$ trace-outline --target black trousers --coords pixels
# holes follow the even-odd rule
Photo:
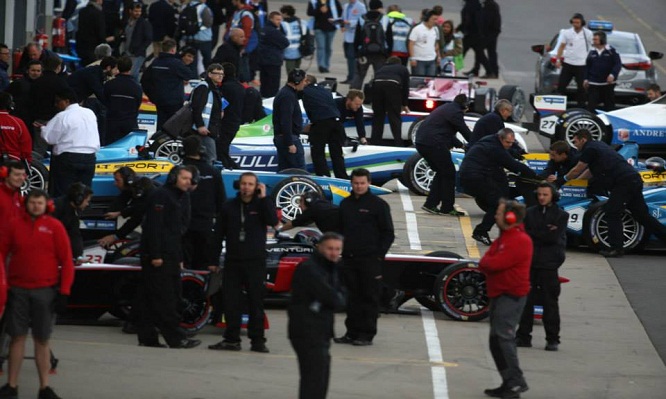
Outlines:
[[[575,78],[577,89],[577,94],[576,99],[579,107],[584,109],[586,101],[586,96],[585,89],[583,85],[586,65],[576,66],[563,62],[559,78],[558,87],[558,92],[563,95],[566,95],[566,90],[572,78]]]
[[[599,104],[604,103],[603,111],[611,111],[615,109],[614,92],[615,84],[599,85],[594,85],[590,84],[587,89],[588,99],[588,110],[593,113],[596,113],[596,109],[599,109]]]
[[[123,138],[129,133],[134,130],[138,128],[137,121],[136,119],[123,120],[119,120],[113,119],[107,117],[106,126],[106,131],[105,142],[101,145],[107,145],[112,143]]]
[[[332,118],[313,123],[309,134],[310,148],[315,174],[319,176],[330,176],[330,173],[325,154],[325,147],[328,143],[331,161],[335,177],[344,179],[348,179],[342,149],[342,145],[345,138],[345,131],[341,121]]]
[[[662,225],[658,220],[651,216],[642,193],[643,183],[640,176],[636,173],[623,177],[617,178],[615,184],[610,190],[610,195],[608,201],[604,207],[607,216],[609,245],[615,249],[623,249],[623,227],[621,217],[625,208],[631,212],[634,217],[646,230],[646,235],[654,234],[666,243],[666,226]]]
[[[240,342],[241,320],[244,306],[242,292],[244,288],[247,293],[248,319],[248,336],[252,342],[265,342],[264,333],[264,310],[263,301],[265,288],[264,283],[266,275],[265,259],[254,259],[252,260],[225,260],[224,267],[223,283],[226,327],[224,334],[225,341],[234,342]]]
[[[381,260],[372,257],[364,258],[344,258],[344,266],[341,270],[344,283],[348,290],[348,295],[345,324],[347,329],[346,335],[353,339],[366,340],[372,341],[377,332],[377,322],[382,285],[381,274]]]
[[[325,399],[327,392],[329,383],[331,358],[330,353],[330,338],[316,337],[305,339],[291,339],[291,343],[296,353],[298,359],[300,375],[299,394],[299,399]]]
[[[455,195],[455,186],[456,174],[455,167],[452,161],[451,155],[448,149],[420,144],[416,144],[416,149],[424,158],[428,163],[431,169],[436,172],[430,187],[430,190],[424,205],[429,208],[436,208],[441,204],[441,211],[448,212],[454,209]]]
[[[559,305],[558,300],[561,290],[558,273],[557,270],[537,269],[532,267],[530,275],[531,284],[532,288],[527,298],[526,304],[521,317],[519,328],[517,332],[517,337],[526,342],[531,342],[531,334],[533,330],[534,318],[534,305],[542,305],[543,309],[543,317],[542,319],[546,335],[546,341],[549,343],[559,343],[560,322]]]
[[[58,197],[67,193],[69,186],[73,183],[80,182],[92,188],[92,182],[95,172],[95,168],[96,158],[95,154],[88,154],[70,153],[66,152],[51,158],[49,181],[49,193],[52,198]]]
[[[394,145],[398,147],[403,147],[401,114],[402,102],[402,92],[400,84],[388,81],[384,82],[373,82],[373,98],[372,107],[374,116],[373,117],[371,139],[372,143],[376,145],[380,145],[383,139],[385,117],[388,116],[389,123],[394,140]]]
[[[499,75],[499,69],[498,62],[497,49],[498,35],[496,34],[485,36],[485,49],[487,53],[488,67],[487,73],[494,75]]]
[[[277,93],[280,87],[281,65],[260,65],[259,68],[260,76],[260,80],[261,84],[260,89],[261,96],[264,98],[274,97]]]
[[[216,145],[217,159],[222,163],[225,168],[232,169],[237,169],[238,166],[235,162],[230,155],[230,146],[237,132],[237,128],[234,132],[226,131],[223,129],[220,134],[216,141]]]
[[[386,56],[379,54],[375,54],[362,57],[356,57],[356,68],[353,80],[349,88],[361,90],[363,87],[363,83],[369,69],[371,65],[375,74],[386,62]],[[363,63],[360,61],[365,61]]]
[[[177,104],[175,105],[156,105],[157,119],[156,131],[160,131],[163,124],[177,112],[182,106]]]
[[[479,37],[474,37],[465,36],[463,39],[463,56],[466,55],[467,51],[471,49],[474,51],[474,67],[470,70],[473,74],[478,75],[479,73],[480,66],[483,66],[486,73],[489,73],[488,59],[486,58],[484,50],[485,46],[483,39]]]
[[[158,329],[169,346],[177,346],[185,338],[185,334],[179,325],[181,317],[180,310],[181,284],[180,273],[170,271],[179,269],[177,265],[169,264],[169,260],[164,259],[164,264],[159,268],[152,267],[150,258],[142,258],[142,280],[139,290],[138,297],[134,304],[137,308],[137,316],[138,342],[149,345],[158,343]]]
[[[215,257],[215,242],[216,234],[212,229],[207,231],[188,230],[183,236],[183,243],[184,263],[187,269],[206,270],[208,266],[216,265],[220,262]]]
[[[504,182],[499,182],[490,177],[475,179],[461,179],[461,184],[466,194],[473,196],[478,203],[482,204],[486,211],[481,223],[475,227],[474,234],[487,234],[495,223],[495,213],[501,198],[508,198],[509,194],[508,185]]]

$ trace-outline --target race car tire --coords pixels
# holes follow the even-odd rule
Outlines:
[[[28,175],[28,177],[23,184],[20,189],[23,195],[27,194],[30,190],[35,189],[47,190],[49,177],[49,171],[41,161],[34,159],[30,165],[30,169]]]
[[[413,144],[415,144],[416,134],[419,128],[427,116],[421,116],[412,122],[408,130],[408,140]]]
[[[591,204],[585,214],[583,220],[583,238],[590,247],[596,250],[607,250],[611,248],[608,239],[608,230],[606,216],[606,212],[603,207],[608,201],[601,201]],[[625,209],[622,215],[623,234],[624,238],[623,247],[626,252],[637,248],[642,244],[645,237],[645,229],[633,216],[630,211]]]
[[[432,295],[420,295],[413,297],[417,302],[429,310],[438,312],[441,311],[441,308],[437,302],[434,294]],[[439,257],[461,259],[463,257],[456,253],[448,251],[435,251],[427,254],[424,256],[433,257]]]
[[[486,282],[486,277],[478,268],[478,263],[469,261],[464,261],[452,264],[443,269],[435,279],[435,283],[433,287],[435,298],[441,310],[449,317],[455,320],[462,321],[478,321],[488,317],[489,307],[489,299],[487,295]]]
[[[180,327],[189,333],[197,332],[207,325],[211,315],[211,307],[210,298],[206,295],[207,287],[207,276],[189,271],[181,271],[182,292],[181,297],[181,318]]]
[[[140,239],[136,239],[125,243],[121,245],[111,254],[107,255],[106,262],[112,264],[135,265],[140,265],[140,259],[139,255],[140,247]]]
[[[435,173],[429,166],[427,162],[420,154],[416,153],[408,158],[403,167],[403,172],[399,179],[401,183],[405,186],[412,192],[418,195],[426,196],[428,195],[430,186],[434,177]]]
[[[586,111],[586,112],[575,111],[574,113],[566,112],[560,119],[556,125],[556,129],[555,134],[551,140],[552,142],[560,140],[565,140],[569,145],[573,147],[573,137],[576,132],[582,129],[590,130],[593,140],[609,143],[611,138],[603,122],[596,116]]]
[[[174,139],[167,135],[163,135],[154,141],[151,145],[150,152],[153,152],[155,158],[159,158],[166,159],[176,165],[181,164],[183,160],[181,152],[182,150],[182,141],[178,139]]]
[[[497,94],[494,88],[481,87],[476,89],[475,90],[473,109],[474,112],[484,115],[492,111],[497,98]]]
[[[512,122],[520,122],[524,114],[526,105],[526,96],[523,90],[519,86],[511,85],[505,85],[500,88],[498,95],[498,99],[505,99],[510,101],[513,106],[513,112],[511,118]]]
[[[283,219],[290,221],[294,219],[297,215],[301,213],[300,204],[300,198],[304,193],[312,191],[318,193],[320,197],[323,197],[323,191],[317,183],[308,177],[302,176],[293,176],[282,180],[276,184],[272,191],[271,195],[274,201],[276,208],[282,210],[282,215]]]
[[[281,174],[296,175],[303,175],[308,176],[313,174],[303,169],[297,168],[288,168],[277,172]]]

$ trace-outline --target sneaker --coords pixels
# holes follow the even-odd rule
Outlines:
[[[624,253],[625,252],[621,249],[612,249],[608,250],[600,250],[599,253],[603,256],[607,258],[618,258],[623,257]]]
[[[6,384],[0,388],[0,398],[5,399],[17,399],[18,397],[18,387],[12,387],[8,385],[10,384]]]
[[[491,246],[492,242],[488,234],[489,233],[481,233],[483,234],[478,233],[474,233],[472,236],[473,239],[485,245]]]
[[[355,346],[370,346],[373,344],[372,341],[369,340],[365,340],[357,339],[352,341],[352,345]]]
[[[532,347],[531,341],[529,339],[521,338],[516,338],[515,341],[517,347],[521,347],[530,348]]]
[[[182,339],[177,345],[173,346],[170,347],[172,348],[187,349],[193,348],[200,345],[201,341],[200,340],[192,339]]]
[[[546,351],[558,351],[558,345],[560,345],[556,342],[548,342],[545,348]]]
[[[48,386],[43,389],[40,390],[38,395],[38,399],[62,399]]]
[[[431,214],[436,215],[441,215],[441,214],[440,210],[435,207],[431,208],[424,205],[420,208],[424,211]]]
[[[335,343],[342,344],[352,344],[354,340],[348,336],[347,335],[343,335],[343,336],[337,338],[333,338],[333,340]]]
[[[265,343],[261,342],[259,343],[253,343],[250,350],[255,352],[262,353],[268,353],[270,352]]]
[[[240,342],[236,342],[224,341],[224,340],[214,345],[210,345],[209,344],[208,349],[215,350],[219,350],[240,351],[241,349],[241,344]]]

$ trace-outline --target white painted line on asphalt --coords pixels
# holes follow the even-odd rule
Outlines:
[[[408,189],[398,181],[398,189],[405,214],[408,239],[411,250],[422,250],[418,229],[417,220],[410,194]]]
[[[421,306],[421,314],[429,359],[431,363],[443,363],[443,358],[438,333],[433,314],[433,312]],[[431,371],[433,387],[434,399],[449,399],[446,371],[444,366],[439,365],[437,366],[431,366]]]

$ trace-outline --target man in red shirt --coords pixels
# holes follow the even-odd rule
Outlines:
[[[519,365],[515,341],[516,327],[519,322],[530,288],[530,267],[533,250],[532,241],[525,231],[523,223],[526,211],[524,205],[513,201],[501,200],[495,215],[495,221],[501,232],[499,238],[494,241],[479,263],[479,269],[485,273],[488,295],[490,299],[490,331],[489,342],[490,350],[503,382],[500,387],[483,391],[487,396],[505,398],[519,398],[521,392],[526,392],[528,388]]]
[[[74,267],[69,239],[62,223],[47,214],[48,195],[43,190],[33,190],[26,196],[26,212],[11,221],[9,228],[12,234],[3,234],[0,244],[0,257],[5,258],[10,257],[8,268],[9,300],[5,319],[7,324],[6,331],[11,337],[8,367],[8,381],[0,390],[0,398],[18,397],[18,378],[24,355],[27,332],[31,328],[35,350],[35,358],[40,382],[39,399],[55,399],[59,398],[48,385],[50,361],[49,339],[52,331],[54,319],[54,310],[58,312],[63,311],[74,280]]]
[[[11,94],[4,92],[0,92],[0,149],[3,159],[7,157],[17,159],[24,159],[31,163],[32,159],[32,139],[29,131],[23,120],[9,114],[12,107],[13,101]]]
[[[22,186],[25,182],[27,177],[25,166],[23,163],[16,161],[9,161],[0,167],[0,177],[5,174],[7,175],[0,180],[0,232],[8,231],[9,222],[20,214],[23,207],[23,202],[20,190]]]

